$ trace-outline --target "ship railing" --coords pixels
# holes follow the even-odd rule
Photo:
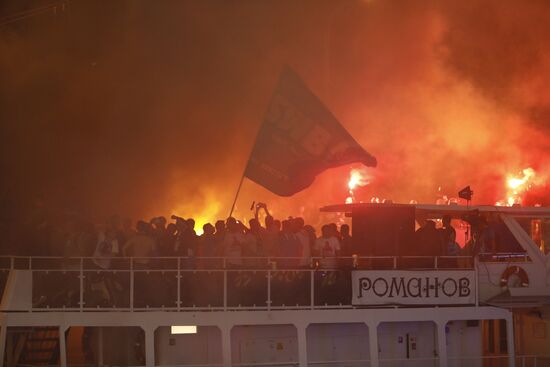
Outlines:
[[[302,270],[306,268],[319,268],[335,270],[348,269],[431,269],[471,269],[475,266],[473,256],[355,256],[342,257],[293,257],[273,256],[267,257],[251,256],[229,257],[197,257],[193,256],[185,257],[162,256],[146,257],[100,257],[96,256],[72,257],[50,256],[0,256],[0,271],[17,269],[22,270],[76,270],[81,268],[105,270],[129,270],[133,268],[137,269],[162,270],[175,270],[181,268],[200,270],[229,269],[241,268],[250,270],[269,269]],[[528,260],[528,257],[521,254],[502,254],[492,256],[501,259],[515,258]],[[488,256],[492,254],[482,254]]]
[[[520,253],[514,252],[505,252],[491,253],[487,252],[485,253],[481,253],[478,255],[479,261],[484,262],[531,262],[530,256],[525,252]]]
[[[257,310],[351,308],[351,270],[429,269],[473,269],[473,258],[465,256],[409,256],[405,257],[385,256],[327,258],[318,257],[305,258],[289,257],[244,257],[238,258],[224,257],[129,257],[123,258],[77,257],[73,258],[53,257],[12,257],[0,257],[0,267],[3,271],[2,282],[6,282],[8,273],[13,270],[23,271],[30,280],[28,286],[32,288],[32,302],[27,311],[94,311],[113,310],[122,311],[149,310],[183,311],[214,310]]]

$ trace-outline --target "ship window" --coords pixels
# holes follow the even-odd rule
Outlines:
[[[508,227],[503,221],[500,217],[494,217],[489,220],[489,227],[495,242],[496,251],[500,253],[521,254],[525,253],[525,249],[520,245],[518,241]]]
[[[530,237],[540,250],[542,252],[546,254],[550,253],[550,219],[546,218],[515,218],[520,225],[523,229]]]

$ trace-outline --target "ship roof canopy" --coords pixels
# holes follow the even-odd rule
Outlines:
[[[354,203],[350,204],[341,204],[331,205],[320,208],[320,212],[336,212],[349,214],[358,213],[363,209],[372,208],[395,208],[414,207],[417,215],[438,217],[446,214],[452,216],[459,216],[476,211],[483,213],[492,213],[505,214],[515,216],[526,216],[533,217],[550,218],[550,207],[525,207],[515,206],[511,207],[505,206],[477,205],[468,205],[470,206],[452,204],[448,205],[424,204],[407,204],[385,203]]]

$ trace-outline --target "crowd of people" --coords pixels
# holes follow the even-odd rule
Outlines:
[[[350,257],[355,253],[349,227],[346,223],[339,226],[334,223],[323,225],[319,234],[314,227],[305,223],[303,218],[298,217],[281,220],[274,218],[269,212],[265,204],[258,204],[253,217],[246,224],[232,217],[203,225],[202,230],[197,232],[196,224],[193,218],[183,218],[173,215],[168,219],[162,216],[152,218],[148,221],[139,220],[134,224],[131,220],[114,215],[107,219],[104,224],[98,226],[75,215],[67,215],[55,224],[42,214],[31,217],[12,246],[4,246],[3,255],[34,256],[50,256],[66,258],[83,257],[91,257],[99,268],[109,268],[113,260],[120,257],[134,257],[134,267],[147,267],[152,258],[159,257],[210,258],[226,258],[226,266],[240,266],[254,264],[253,258],[279,258],[274,264],[280,267],[310,267],[312,257],[324,258],[322,265],[330,266],[336,264],[330,260],[339,256]],[[265,215],[259,216],[261,209],[265,210]]]
[[[316,266],[328,268],[341,264],[336,257],[351,258],[355,255],[364,256],[369,254],[352,239],[349,225],[332,223],[323,225],[318,234],[314,227],[305,223],[303,218],[297,217],[280,220],[270,215],[266,205],[260,203],[247,225],[232,217],[203,225],[198,235],[194,218],[183,218],[173,215],[168,219],[162,216],[154,217],[148,221],[140,220],[134,225],[131,220],[114,215],[107,219],[104,224],[97,226],[77,216],[68,215],[55,226],[44,216],[37,215],[29,221],[16,245],[4,249],[3,255],[40,256],[52,256],[66,258],[91,257],[96,266],[106,269],[110,267],[113,259],[121,257],[133,257],[135,268],[147,268],[154,257],[178,257],[199,259],[193,264],[201,266],[200,259],[210,258],[225,258],[224,266],[237,266],[257,265],[260,258],[272,258],[271,265],[281,268],[296,268],[311,267],[316,260]],[[444,216],[438,229],[433,220],[426,220],[415,234],[415,252],[419,255],[431,254],[449,256],[464,255],[465,251],[456,244],[456,232],[451,223],[451,217]],[[261,209],[265,215],[260,219]]]
[[[96,265],[108,269],[111,259],[118,257],[134,257],[134,267],[147,267],[154,257],[180,257],[202,261],[203,265],[208,264],[208,259],[225,258],[224,266],[251,266],[258,265],[261,258],[277,258],[274,264],[280,268],[310,267],[312,257],[322,257],[322,265],[327,267],[336,265],[333,259],[339,256],[352,256],[354,252],[349,225],[343,224],[339,227],[334,223],[323,225],[319,237],[313,227],[305,224],[303,218],[291,218],[280,221],[267,214],[263,225],[257,216],[249,220],[248,226],[232,217],[203,225],[201,235],[196,234],[195,219],[172,216],[170,222],[163,216],[153,218],[148,222],[140,220],[133,229],[128,222],[122,222],[116,217],[109,218],[104,228],[96,232],[94,240],[95,247],[92,253],[88,252],[88,256],[94,256]],[[90,246],[79,242],[91,240],[94,236],[87,233],[73,233],[67,240],[66,246],[82,249]]]

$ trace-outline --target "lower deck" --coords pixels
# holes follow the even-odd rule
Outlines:
[[[0,347],[3,361],[16,350],[17,340],[12,337],[20,327],[58,327],[59,344],[59,365],[63,367],[91,362],[77,358],[73,350],[82,346],[82,330],[87,330],[89,337],[94,338],[93,365],[200,366],[390,366],[531,366],[534,362],[515,356],[513,314],[507,310],[491,307],[437,307],[433,308],[340,309],[269,311],[157,312],[13,312],[1,314]],[[500,325],[500,333],[492,335],[497,347],[497,353],[488,354],[483,342],[487,327],[482,320],[492,320],[491,325]],[[197,333],[181,335],[172,334],[170,326],[197,326]],[[142,343],[142,351],[122,352]],[[126,328],[127,333],[113,332],[115,328]],[[120,351],[113,351],[113,344],[121,345]],[[129,358],[119,358],[125,352]]]

